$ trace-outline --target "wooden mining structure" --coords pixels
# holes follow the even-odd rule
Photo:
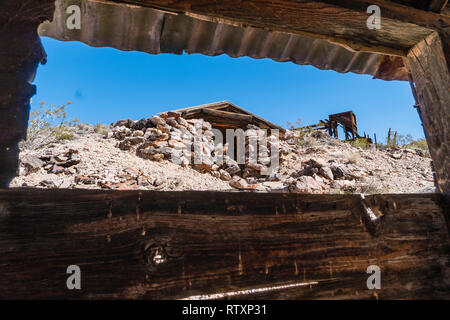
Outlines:
[[[326,130],[329,134],[331,136],[338,138],[338,125],[342,126],[345,136],[345,140],[353,140],[356,138],[362,138],[358,133],[356,118],[356,115],[352,111],[343,112],[329,115],[328,119],[320,120],[318,124],[302,127],[294,129],[294,130],[306,132],[310,130]],[[367,139],[369,138],[363,137]]]
[[[329,115],[329,119],[328,128],[329,134],[333,136],[338,137],[338,133],[337,129],[339,124],[342,125],[344,132],[345,136],[345,140],[349,140],[350,135],[354,139],[359,136],[357,128],[356,117],[352,111],[345,112]]]
[[[199,295],[222,293],[222,297],[291,299],[364,298],[450,298],[449,209],[450,175],[450,116],[450,17],[446,0],[316,0],[276,1],[256,0],[205,1],[201,0],[165,1],[157,0],[43,0],[39,1],[3,0],[0,5],[0,189],[0,299],[60,298],[91,299],[134,298],[183,298]],[[104,46],[150,53],[194,53],[264,58],[344,72],[367,74],[379,79],[409,81],[431,154],[439,193],[426,195],[413,194],[368,196],[198,192],[167,192],[7,189],[18,168],[18,142],[25,137],[31,99],[37,88],[32,84],[39,64],[48,60],[39,35],[66,41],[81,41],[92,46]],[[82,290],[68,290],[66,285],[68,265],[78,265],[81,270]],[[67,7],[75,5],[81,9],[81,29],[67,29]],[[377,265],[381,270],[381,289],[367,289],[367,267]],[[377,5],[381,12],[381,29],[368,29],[369,5]],[[256,288],[267,289],[254,292],[244,290]],[[226,294],[237,291],[243,293],[232,296]]]

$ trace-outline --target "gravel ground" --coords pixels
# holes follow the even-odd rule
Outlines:
[[[76,134],[75,139],[51,145],[35,151],[27,150],[22,151],[20,175],[11,182],[10,187],[29,186],[47,188],[79,188],[96,189],[100,188],[126,190],[134,189],[151,190],[219,190],[228,191],[235,190],[228,182],[215,177],[208,173],[201,173],[189,167],[183,167],[166,160],[156,161],[140,158],[134,150],[122,151],[117,146],[117,139],[107,139],[92,130]],[[340,179],[325,179],[319,174],[315,173],[303,180],[316,186],[306,192],[321,193],[414,193],[435,192],[431,163],[431,159],[414,150],[400,149],[379,150],[355,148],[349,144],[325,135],[321,135],[307,146],[302,147],[296,143],[290,145],[283,140],[283,145],[291,151],[287,154],[281,156],[280,172],[282,177],[277,190],[292,190],[291,186],[299,178],[297,173],[304,169],[310,159],[318,160],[327,165],[344,168],[349,175]],[[62,156],[62,164],[54,169],[45,161],[31,171],[24,167],[25,158],[59,157],[72,151],[77,163],[68,165],[67,157]],[[263,187],[254,190],[265,191]],[[295,192],[305,192],[297,188]]]

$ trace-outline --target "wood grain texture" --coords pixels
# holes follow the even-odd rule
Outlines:
[[[423,40],[412,49],[408,55],[408,59],[415,86],[419,107],[419,114],[421,118],[436,173],[436,179],[439,190],[443,193],[450,193],[450,84],[450,57],[448,56],[450,53],[450,33],[446,33],[443,42],[436,32],[433,35]]]
[[[261,0],[247,1],[243,0],[221,1],[195,0],[112,0],[114,2],[128,3],[176,12],[186,12],[224,19],[223,22],[238,23],[280,31],[300,34],[322,38],[340,44],[357,51],[367,51],[404,56],[409,49],[432,32],[438,18],[444,21],[450,21],[446,17],[436,14],[384,1],[373,1],[369,3],[362,1],[293,1],[279,0],[275,1]],[[382,11],[382,28],[378,30],[369,30],[366,25],[369,15],[365,12],[370,4],[376,4],[380,6]]]
[[[45,1],[33,2],[5,0],[0,3],[0,115],[0,187],[7,187],[10,181],[16,175],[18,167],[18,142],[26,136],[30,105],[30,98],[36,93],[36,87],[32,83],[38,64],[45,62],[46,56],[37,33],[37,26],[44,20],[52,17],[54,6],[54,1]]]
[[[368,197],[366,204],[385,213],[375,225],[361,211],[361,199],[357,196],[195,192],[160,192],[12,189],[0,192],[0,299],[22,298],[143,299],[184,298],[195,295],[219,293],[315,281],[318,285],[265,292],[241,297],[250,298],[322,299],[327,298],[372,298],[375,292],[366,289],[367,265],[378,264],[382,270],[382,288],[375,293],[380,298],[449,298],[449,235],[442,210],[437,204],[439,195],[409,195]],[[79,265],[82,273],[82,290],[66,290],[66,267],[73,264]],[[165,262],[157,264],[155,257],[158,253]]]

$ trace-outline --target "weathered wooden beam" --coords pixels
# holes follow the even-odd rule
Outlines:
[[[376,5],[380,7],[381,11],[381,16],[401,22],[414,24],[433,29],[438,30],[449,25],[450,17],[434,12],[426,11],[421,9],[429,9],[427,8],[416,8],[385,0],[319,0],[319,2],[330,4],[361,12],[365,12],[370,5]],[[425,2],[424,6],[428,6]]]
[[[436,12],[438,13],[442,11],[445,6],[447,5],[448,1],[449,0],[431,0],[429,4],[427,9],[431,11]]]
[[[400,79],[404,78],[406,81],[408,72],[406,67],[404,66],[403,57],[391,56],[385,55],[381,61],[378,66],[377,72],[374,74],[374,78],[377,79],[389,80]]]
[[[301,34],[325,39],[340,44],[357,51],[365,51],[404,56],[410,48],[431,33],[431,29],[443,23],[448,23],[450,18],[441,15],[383,1],[371,1],[370,3],[362,1],[295,1],[279,0],[275,1],[259,0],[246,1],[242,0],[237,0],[214,2],[203,0],[186,0],[182,1],[168,0],[111,0],[115,2],[127,3],[175,12],[200,15],[207,19],[217,19],[226,23],[248,25],[286,32]],[[366,11],[370,4],[377,4],[381,6],[382,14],[382,28],[378,30],[368,30],[366,23],[369,16]]]
[[[433,161],[434,168],[436,173],[436,179],[439,190],[443,193],[450,193],[450,84],[450,61],[449,57],[450,51],[449,34],[444,35],[443,42],[437,32],[415,45],[408,54],[408,59],[418,101],[418,109],[423,125],[427,141]]]
[[[30,2],[6,0],[0,4],[0,57],[0,175],[0,187],[7,187],[10,181],[16,174],[18,167],[18,142],[26,136],[30,98],[35,94],[36,88],[32,83],[39,62],[45,62],[45,53],[37,33],[37,26],[43,21],[52,17],[54,6],[53,1]]]
[[[217,110],[209,109],[205,108],[207,109],[202,109],[202,112],[209,115],[213,117],[220,117],[237,120],[246,121],[251,121],[253,116],[249,115],[232,112]]]
[[[175,192],[12,189],[0,192],[0,299],[79,298],[136,299],[185,298],[196,295],[232,292],[254,288],[272,288],[283,284],[304,285],[291,289],[272,290],[253,295],[245,292],[240,298],[372,298],[375,294],[379,298],[450,298],[449,281],[449,235],[442,209],[437,205],[440,195],[390,195],[367,197],[364,205],[384,215],[374,221],[364,212],[361,198],[355,195],[319,195],[204,192]],[[66,285],[68,265],[78,265],[81,270],[81,290],[68,290]],[[381,269],[381,290],[368,290],[366,269],[369,265],[378,265]]]

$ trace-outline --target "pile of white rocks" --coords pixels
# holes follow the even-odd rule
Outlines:
[[[201,119],[184,119],[178,112],[167,112],[147,118],[135,121],[131,120],[120,120],[112,125],[112,130],[106,137],[118,140],[117,145],[121,150],[132,151],[139,157],[156,161],[169,160],[184,167],[191,167],[202,173],[209,173],[215,177],[229,182],[231,186],[240,189],[256,189],[261,187],[257,184],[268,181],[281,181],[281,176],[278,172],[279,158],[279,152],[286,154],[290,152],[289,145],[274,135],[266,136],[268,132],[252,125],[248,125],[242,136],[245,140],[241,155],[237,152],[240,162],[231,155],[238,146],[229,149],[229,144],[224,142],[219,131],[213,129],[210,123]]]

